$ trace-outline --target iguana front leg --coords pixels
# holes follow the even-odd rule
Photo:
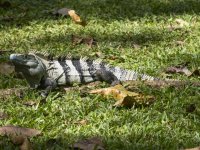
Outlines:
[[[118,84],[122,84],[121,83],[117,77],[110,71],[104,70],[105,69],[100,69],[96,71],[95,75],[97,79],[97,80],[104,81],[110,84],[112,85],[110,86],[114,86]]]
[[[43,79],[42,78],[41,83],[39,88],[45,89],[41,92],[41,96],[43,97],[47,97],[50,91],[51,91],[56,88],[57,84],[57,83],[54,79],[49,78]]]

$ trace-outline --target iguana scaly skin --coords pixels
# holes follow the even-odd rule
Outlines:
[[[88,83],[96,81],[104,81],[109,83],[113,85],[120,83],[121,81],[136,80],[140,79],[141,80],[149,80],[147,81],[159,80],[159,79],[144,74],[140,74],[134,71],[130,70],[126,70],[119,67],[114,67],[106,64],[101,61],[97,60],[89,60],[85,58],[76,59],[54,60],[47,60],[33,53],[27,54],[11,54],[10,59],[15,66],[15,70],[22,73],[31,87],[34,88],[44,88],[45,90],[42,96],[46,96],[50,90],[54,89],[58,85],[69,85],[75,83]]]

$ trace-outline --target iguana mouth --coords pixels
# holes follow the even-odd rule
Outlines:
[[[15,54],[11,54],[10,57],[11,62],[12,62],[16,65],[30,68],[31,67],[36,67],[38,64],[38,60],[36,60],[33,56],[27,55]]]
[[[11,62],[13,62],[13,63],[18,65],[26,66],[26,62],[24,61],[24,59],[22,59],[22,56],[19,55],[19,54],[12,54],[10,55],[10,60],[11,60]],[[21,59],[20,59],[21,58]]]

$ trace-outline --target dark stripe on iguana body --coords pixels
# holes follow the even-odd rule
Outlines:
[[[80,60],[72,60],[72,63],[77,71],[78,71],[80,78],[81,83],[85,83],[85,80],[83,75],[83,71],[81,65]]]
[[[66,83],[70,83],[69,77],[68,77],[67,73],[69,69],[69,68],[64,61],[58,61],[59,63],[62,67],[64,72],[65,78]]]

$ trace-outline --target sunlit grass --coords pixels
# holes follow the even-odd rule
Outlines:
[[[119,1],[120,0],[103,1],[89,0],[81,2],[76,0],[62,1],[24,1],[16,0],[11,8],[4,9],[0,8],[1,15],[1,19],[7,16],[15,19],[8,21],[2,20],[0,26],[0,49],[12,49],[18,52],[25,52],[33,50],[37,50],[43,52],[47,51],[58,55],[70,53],[74,55],[85,56],[96,58],[96,52],[101,53],[101,57],[107,62],[111,64],[156,76],[162,77],[162,73],[165,68],[172,65],[176,65],[181,63],[190,62],[189,69],[193,70],[198,68],[200,63],[200,31],[199,2],[195,1],[181,1],[177,0],[171,1],[166,1],[162,0],[156,1],[138,0],[133,2],[129,0]],[[187,86],[180,89],[173,88],[155,89],[143,86],[140,90],[156,97],[156,102],[152,105],[148,107],[125,109],[113,108],[114,99],[107,100],[99,95],[86,95],[86,97],[82,97],[81,93],[75,90],[65,93],[59,92],[62,96],[56,99],[52,98],[58,93],[58,91],[51,93],[48,98],[46,103],[31,107],[24,106],[23,102],[33,100],[40,102],[39,92],[28,90],[23,99],[13,96],[6,100],[0,101],[0,111],[7,113],[10,117],[4,120],[0,120],[0,125],[6,125],[10,124],[42,130],[43,136],[31,139],[36,149],[43,149],[49,139],[57,139],[57,143],[51,148],[60,149],[67,149],[71,143],[85,137],[94,136],[101,136],[106,145],[106,149],[177,149],[198,146],[200,143],[199,133],[200,125],[200,101],[200,87],[195,87]],[[57,17],[49,13],[54,8],[61,8],[63,7],[74,8],[80,15],[86,19],[87,23],[86,27],[74,24],[70,18]],[[10,76],[6,76],[0,75],[0,89],[28,86],[25,82]],[[86,37],[90,36],[97,40],[97,45],[89,49],[87,45],[73,45],[71,38],[72,34]],[[180,18],[189,23],[189,26],[176,30],[171,31],[167,26],[174,23],[176,18]],[[195,104],[196,108],[193,112],[187,112],[186,110],[191,104]],[[182,75],[175,75],[172,77],[185,80],[189,78]],[[88,121],[87,125],[79,125],[77,122],[84,119]],[[176,41],[184,41],[184,45],[177,45]],[[13,145],[9,142],[1,147],[3,148]],[[200,81],[197,76],[190,79]],[[139,45],[139,48],[134,48],[134,44]]]

